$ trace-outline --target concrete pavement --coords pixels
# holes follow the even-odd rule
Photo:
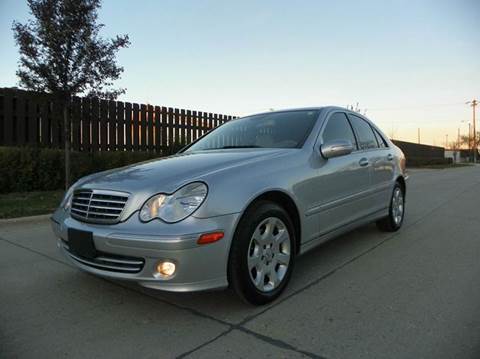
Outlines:
[[[180,357],[205,358],[220,357],[288,358],[304,357],[339,358],[480,358],[480,166],[447,170],[412,170],[407,196],[407,216],[402,230],[394,234],[381,233],[372,225],[361,228],[319,247],[299,258],[291,283],[280,299],[266,307],[252,307],[238,300],[230,291],[174,294],[144,289],[129,283],[106,280],[83,273],[72,267],[58,254],[48,221],[42,220],[18,223],[0,224],[0,358],[59,357],[142,357],[161,358]]]

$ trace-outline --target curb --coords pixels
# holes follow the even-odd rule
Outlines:
[[[42,221],[50,218],[52,214],[43,214],[45,215],[40,215],[24,217],[11,218],[7,219],[0,219],[0,225],[5,224],[23,223],[28,222]]]

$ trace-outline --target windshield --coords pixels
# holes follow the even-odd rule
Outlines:
[[[204,150],[210,150],[230,148],[297,148],[301,147],[309,134],[318,116],[318,110],[312,111],[300,110],[296,111],[279,112],[250,116],[238,119],[232,120],[214,130],[187,149],[186,152]]]

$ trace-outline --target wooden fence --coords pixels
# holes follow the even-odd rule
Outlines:
[[[74,97],[69,106],[72,149],[78,151],[148,151],[167,154],[183,144],[187,144],[195,140],[211,129],[235,117],[234,116],[212,113],[118,101],[111,101],[94,98],[84,98]],[[50,95],[24,91],[16,89],[0,88],[0,146],[38,146],[52,148],[63,148],[63,119],[60,107]]]

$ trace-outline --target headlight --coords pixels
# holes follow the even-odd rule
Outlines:
[[[67,211],[70,209],[72,199],[73,191],[74,186],[71,186],[66,193],[60,205],[60,207]]]
[[[163,194],[157,194],[145,202],[140,211],[139,217],[141,221],[146,222],[156,218],[158,218],[168,223],[172,223],[180,221],[186,218],[198,209],[205,199],[208,191],[206,184],[199,182],[193,182],[181,188],[171,195]]]

